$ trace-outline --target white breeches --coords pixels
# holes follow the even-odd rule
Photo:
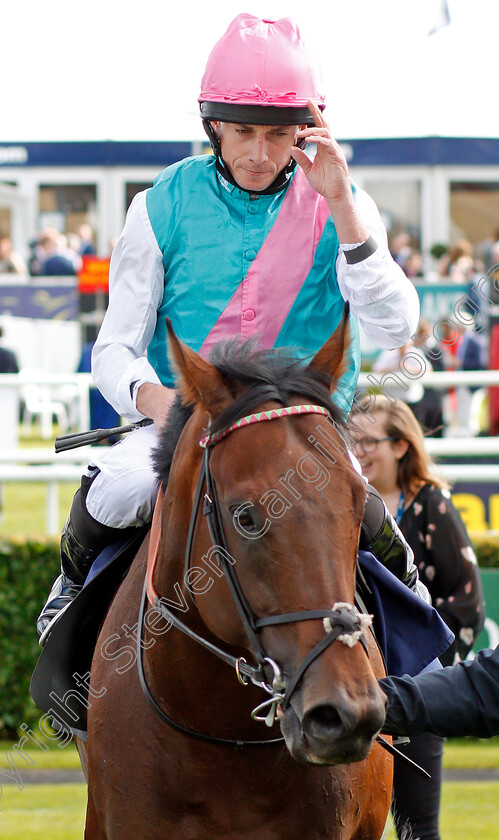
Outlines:
[[[130,526],[140,526],[148,523],[152,515],[158,487],[158,481],[152,465],[151,452],[159,439],[154,424],[136,430],[128,434],[119,442],[105,451],[105,453],[90,464],[85,474],[91,477],[95,475],[96,467],[100,470],[90,487],[86,501],[87,510],[100,524],[115,528],[126,528]]]

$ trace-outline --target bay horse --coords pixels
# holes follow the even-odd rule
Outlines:
[[[347,312],[338,328],[309,364],[234,343],[222,347],[210,363],[178,340],[169,324],[169,340],[184,403],[192,407],[173,454],[166,433],[160,439],[155,462],[165,490],[156,507],[152,529],[115,596],[101,630],[93,660],[89,690],[88,743],[77,742],[89,787],[85,840],[263,840],[321,838],[340,840],[379,840],[392,799],[392,757],[374,740],[384,721],[385,700],[375,678],[384,675],[383,659],[363,617],[354,606],[356,555],[366,496],[365,483],[353,466],[344,442],[342,416],[330,399],[348,355]]]

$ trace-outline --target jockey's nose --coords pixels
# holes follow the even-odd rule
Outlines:
[[[250,153],[250,157],[253,162],[258,165],[262,165],[264,163],[268,160],[268,155],[267,142],[264,137],[256,137],[253,142],[252,147]]]

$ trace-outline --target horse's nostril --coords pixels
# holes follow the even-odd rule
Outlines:
[[[305,733],[315,738],[322,737],[330,735],[332,731],[342,727],[342,723],[341,718],[334,706],[327,704],[322,704],[308,711],[305,715],[303,721],[303,729]]]

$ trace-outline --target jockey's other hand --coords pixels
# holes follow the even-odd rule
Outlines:
[[[176,390],[164,386],[152,383],[144,383],[138,388],[136,404],[137,408],[144,416],[152,419],[158,432],[163,428],[166,423],[171,406],[175,398]]]

